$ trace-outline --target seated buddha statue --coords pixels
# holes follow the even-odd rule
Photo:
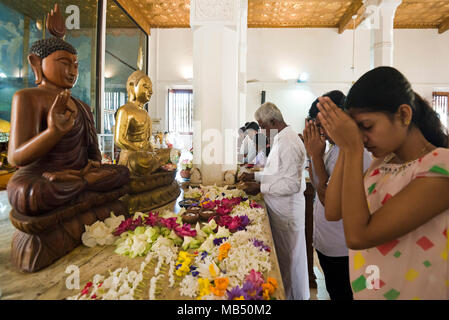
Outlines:
[[[51,210],[69,202],[85,190],[105,191],[114,189],[127,183],[129,174],[125,167],[100,165],[101,155],[98,146],[97,135],[90,106],[72,96],[70,90],[76,82],[78,75],[78,62],[76,49],[58,37],[38,41],[31,46],[29,61],[35,74],[37,87],[24,89],[15,93],[12,103],[11,120],[11,129],[8,156],[9,162],[21,167],[8,183],[8,197],[13,208],[21,214],[35,216]]]
[[[77,50],[62,39],[66,29],[57,6],[47,20],[47,28],[54,37],[36,41],[31,47],[28,59],[36,78],[37,87],[23,89],[15,93],[12,102],[8,161],[20,168],[8,182],[7,190],[9,201],[12,207],[11,220],[16,227],[27,233],[30,229],[43,231],[50,230],[60,230],[56,225],[65,221],[65,230],[71,230],[70,241],[66,241],[61,237],[57,240],[48,238],[48,244],[57,245],[57,241],[64,241],[60,248],[48,252],[64,252],[69,242],[76,243],[80,238],[83,225],[96,219],[99,215],[89,212],[90,218],[75,222],[76,216],[101,204],[98,198],[110,197],[105,202],[117,199],[117,190],[129,183],[129,171],[125,166],[102,165],[96,131],[90,107],[70,94],[78,78],[78,65]],[[13,244],[13,250],[22,251],[16,254],[17,260],[26,259],[19,255],[38,254],[39,249],[34,245],[47,246],[41,238],[36,242],[33,237],[29,242],[33,249],[24,249],[24,242]],[[52,259],[46,257],[43,261],[26,267],[27,271],[32,271],[43,266]],[[97,196],[86,197],[93,193]],[[28,260],[36,258],[28,256]],[[68,216],[72,222],[67,222]]]
[[[121,150],[119,164],[127,166],[132,176],[139,177],[151,174],[168,162],[170,154],[168,149],[160,149],[154,150],[150,140],[152,135],[152,123],[148,112],[144,109],[144,105],[149,102],[152,95],[152,83],[149,77],[143,71],[138,70],[130,75],[127,82],[128,102],[119,108],[116,115],[116,120],[115,143]]]
[[[169,162],[170,158],[171,149],[167,148],[154,148],[151,141],[152,137],[152,122],[148,113],[143,107],[149,102],[152,95],[152,83],[149,77],[141,71],[137,70],[130,75],[127,81],[128,102],[119,108],[116,114],[115,139],[115,143],[121,150],[119,158],[119,164],[125,166],[129,169],[131,177],[129,203],[129,211],[132,212],[138,210],[149,210],[169,201],[179,193],[179,188],[174,180],[176,172],[162,172],[158,171],[161,167]],[[160,197],[161,194],[167,197]]]

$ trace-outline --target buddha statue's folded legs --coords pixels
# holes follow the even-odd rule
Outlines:
[[[126,184],[129,180],[129,172],[126,167],[107,165],[103,165],[99,168],[94,168],[87,172],[83,178],[63,171],[55,172],[51,172],[54,181],[50,181],[42,171],[36,171],[35,169],[23,168],[19,169],[9,182],[8,187],[8,195],[11,206],[19,213],[28,216],[35,216],[40,215],[75,201],[85,190],[104,192],[118,188]]]

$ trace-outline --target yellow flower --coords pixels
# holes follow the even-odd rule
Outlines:
[[[204,278],[198,278],[199,287],[200,295],[199,293],[200,298],[203,296],[208,295],[210,292],[210,286],[211,288],[210,282],[208,279]]]
[[[270,300],[270,298],[269,291],[267,290],[263,290],[263,299],[266,300]]]
[[[234,300],[245,300],[244,296],[239,296],[241,297],[236,297],[232,299]]]
[[[212,277],[215,278],[217,275],[213,264],[210,264],[209,267],[209,271]]]

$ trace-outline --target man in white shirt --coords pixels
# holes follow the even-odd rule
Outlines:
[[[255,117],[261,128],[266,131],[267,137],[271,143],[271,149],[263,172],[247,173],[242,174],[242,180],[247,181],[245,191],[249,194],[263,193],[270,220],[274,242],[287,300],[306,300],[310,298],[305,237],[305,202],[304,193],[306,186],[304,174],[306,151],[303,143],[294,130],[286,124],[280,111],[274,104],[267,102],[256,111]],[[251,183],[253,179],[257,180]]]
[[[326,288],[330,296],[331,300],[352,300],[353,296],[349,278],[349,266],[348,251],[345,238],[342,220],[338,221],[328,221],[325,216],[324,206],[326,189],[329,178],[333,171],[339,155],[339,149],[329,137],[321,125],[317,116],[319,111],[316,105],[319,100],[314,100],[309,111],[309,116],[303,133],[305,146],[309,157],[311,158],[311,170],[310,177],[316,192],[313,215],[313,246],[317,253],[321,267],[325,277]],[[345,99],[345,95],[340,91],[335,90],[322,95],[328,97],[338,106],[343,109]],[[364,156],[364,166],[365,170],[369,167],[371,160],[369,153],[365,149]],[[330,142],[330,148],[326,151],[326,140]]]

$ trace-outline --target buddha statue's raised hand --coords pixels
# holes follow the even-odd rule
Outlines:
[[[47,118],[48,128],[57,132],[63,135],[69,132],[73,128],[78,110],[75,105],[70,105],[69,101],[71,94],[69,90],[65,90],[58,94],[55,100],[48,113]]]

